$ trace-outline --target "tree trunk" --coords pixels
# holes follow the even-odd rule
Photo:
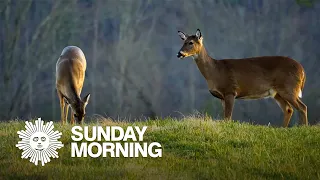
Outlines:
[[[99,31],[98,30],[99,26],[98,24],[99,20],[98,17],[99,19],[100,0],[96,0],[95,3],[94,13],[93,24],[93,30],[94,30],[93,38],[92,61],[92,65],[91,81],[91,89],[93,96],[90,98],[92,98],[91,103],[93,113],[94,112],[96,112],[96,100],[95,102],[96,86],[97,86],[95,81],[96,77],[97,59],[97,53],[98,39],[98,35]]]

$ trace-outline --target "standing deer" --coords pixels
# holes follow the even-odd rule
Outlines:
[[[300,117],[305,125],[308,125],[307,114],[307,107],[301,100],[303,90],[306,78],[304,70],[301,64],[294,60],[288,57],[276,56],[271,56],[255,57],[240,59],[229,59],[217,60],[210,57],[207,52],[203,44],[203,38],[199,29],[197,29],[196,34],[190,36],[178,30],[178,33],[184,43],[176,56],[181,59],[191,56],[195,61],[200,71],[206,80],[210,93],[215,97],[221,100],[224,112],[224,118],[230,120],[232,117],[233,108],[235,99],[258,99],[270,97],[274,98],[284,113],[284,119],[283,126],[287,128],[294,110],[292,106],[299,111]]]
[[[74,120],[75,118],[77,123],[82,123],[85,115],[85,109],[88,103],[90,97],[90,93],[88,94],[82,99],[80,97],[84,81],[86,68],[86,59],[81,49],[75,46],[66,46],[63,50],[56,64],[56,87],[58,95],[60,101],[61,117],[62,124],[66,123],[67,119],[69,106],[71,106],[71,124],[74,124]],[[66,109],[65,108],[65,103],[67,104]]]

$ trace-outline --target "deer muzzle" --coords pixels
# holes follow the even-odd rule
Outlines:
[[[181,59],[185,57],[185,56],[182,51],[180,51],[177,53],[177,57]]]

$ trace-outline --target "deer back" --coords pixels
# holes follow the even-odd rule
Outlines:
[[[79,97],[83,86],[85,76],[86,66],[86,59],[81,49],[75,46],[69,46],[65,48],[64,48],[56,64],[56,81],[57,89],[65,96],[71,99],[77,98],[75,96]]]

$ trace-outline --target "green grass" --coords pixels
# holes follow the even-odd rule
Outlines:
[[[36,166],[25,159],[20,159],[21,151],[14,145],[20,140],[16,131],[24,129],[24,121],[15,121],[0,123],[0,179],[119,179],[320,179],[320,126],[284,128],[275,128],[264,126],[256,126],[244,123],[215,121],[208,118],[187,118],[183,120],[167,119],[144,121],[132,123],[122,122],[114,122],[107,120],[87,124],[106,126],[112,125],[127,126],[132,125],[149,126],[143,140],[149,142],[158,141],[163,147],[163,158],[157,158],[79,158],[70,158],[71,125],[62,126],[57,122],[54,127],[64,134],[60,140],[66,146],[58,150],[60,157],[43,166]]]

